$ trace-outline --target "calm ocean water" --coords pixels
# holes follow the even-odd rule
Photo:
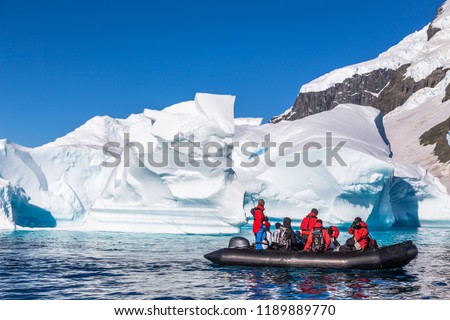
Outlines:
[[[450,299],[450,228],[435,228],[401,229],[371,233],[382,246],[410,239],[416,243],[419,249],[419,257],[402,269],[387,271],[330,271],[315,269],[296,269],[221,267],[213,264],[203,258],[203,254],[227,246],[229,236],[150,235],[146,234],[69,232],[65,231],[0,231],[0,299]],[[252,240],[250,228],[244,228],[241,234]],[[342,232],[341,243],[346,238]]]

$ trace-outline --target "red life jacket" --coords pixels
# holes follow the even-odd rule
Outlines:
[[[254,213],[254,218],[252,230],[254,234],[258,233],[263,223],[264,217],[265,217],[263,211],[264,213],[264,208],[261,206],[259,205],[255,208]]]
[[[340,233],[337,227],[335,226],[331,226],[332,232],[332,233],[333,234],[329,235],[335,239],[337,239]]]
[[[300,227],[302,234],[307,235],[311,233],[313,227],[317,220],[317,216],[315,213],[311,212],[303,219],[300,225]]]
[[[369,234],[368,230],[367,225],[363,220],[360,224],[361,228],[355,230],[351,228],[349,228],[348,232],[349,234],[353,234],[354,236],[355,241],[358,242],[361,247],[363,251],[367,246],[369,242]]]
[[[323,247],[321,251],[326,251],[328,248],[331,242],[331,240],[327,230],[322,228],[322,224],[314,224],[314,229],[319,231],[321,234],[323,243]],[[313,244],[314,232],[311,231],[308,237],[308,239],[305,245],[303,251],[308,252],[311,248],[314,253],[315,251],[312,246]]]

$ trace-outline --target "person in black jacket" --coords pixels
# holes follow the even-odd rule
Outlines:
[[[285,233],[284,237],[287,242],[287,244],[286,248],[289,249],[296,248],[297,246],[296,237],[291,225],[292,221],[289,217],[285,217],[283,220],[283,225],[281,226],[285,228]]]

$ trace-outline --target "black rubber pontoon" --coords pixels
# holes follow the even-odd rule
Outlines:
[[[304,268],[322,268],[345,269],[364,269],[368,270],[400,268],[406,265],[416,257],[418,253],[417,247],[411,240],[401,243],[376,249],[368,249],[364,251],[344,252],[337,252],[329,251],[317,254],[298,251],[264,250],[258,250],[247,248],[226,248],[215,251],[205,255],[204,257],[209,260],[220,265],[251,266],[281,267]]]

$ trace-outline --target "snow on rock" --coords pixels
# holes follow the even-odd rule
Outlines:
[[[444,96],[445,91],[447,87],[450,83],[450,72],[448,72],[443,80],[434,87],[435,88],[426,87],[417,91],[402,105],[398,107],[384,116],[384,122],[391,118],[395,119],[397,117],[402,113],[411,111],[416,108],[423,107],[432,103],[436,104],[436,105],[440,104]],[[420,112],[428,108],[419,108]],[[406,122],[401,126],[407,128]],[[398,123],[399,127],[402,124]]]
[[[432,23],[432,27],[440,29],[431,39],[428,39],[427,32],[429,25],[420,30],[406,37],[399,43],[372,60],[356,64],[335,70],[320,77],[301,87],[300,92],[318,92],[323,91],[351,77],[356,74],[360,75],[380,69],[391,69],[396,70],[401,66],[407,64],[412,64],[407,70],[406,77],[410,76],[417,82],[424,79],[439,67],[450,68],[450,2],[447,1],[442,7],[439,14]]]
[[[450,117],[450,101],[442,103],[445,93],[445,89],[450,83],[450,74],[434,88],[426,88],[417,92],[403,105],[385,116],[384,124],[386,129],[387,136],[390,142],[393,153],[393,160],[396,162],[406,162],[418,165],[426,168],[446,186],[450,186],[450,180],[449,176],[450,168],[450,164],[440,162],[434,152],[435,145],[429,145],[425,146],[420,144],[420,137],[427,131]]]
[[[423,28],[423,29],[405,37],[401,42],[380,55],[375,59],[356,64],[335,70],[320,77],[301,87],[300,92],[318,92],[323,91],[333,86],[338,83],[342,83],[345,79],[350,78],[356,74],[360,75],[380,69],[391,69],[396,70],[401,66],[410,62],[421,54],[427,42],[427,30],[428,26]]]

